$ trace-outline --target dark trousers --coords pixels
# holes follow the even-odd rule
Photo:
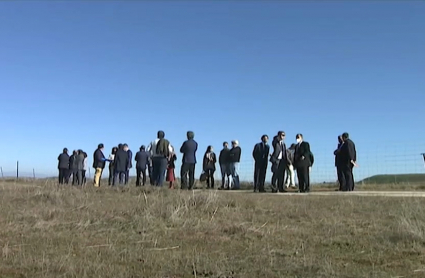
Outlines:
[[[181,167],[181,189],[187,189],[191,190],[193,188],[195,179],[195,164],[193,163],[183,163],[183,164]],[[189,185],[188,182],[188,177],[189,179]]]
[[[228,163],[222,163],[224,164],[220,164],[220,166],[222,181],[221,188],[224,188],[228,186],[230,181],[229,182],[230,171],[229,169],[230,167]],[[227,179],[227,184],[226,182]]]
[[[258,191],[263,192],[265,191],[264,186],[266,177],[267,163],[268,162],[255,162],[254,175],[254,191],[260,190]]]
[[[141,184],[140,179],[142,179],[142,185],[144,186],[146,182],[146,168],[136,168],[137,175],[136,182],[136,186],[140,186]]]
[[[59,171],[59,184],[66,184],[68,180],[68,169],[66,168],[60,168]]]
[[[153,168],[152,166],[148,166],[148,172],[150,183],[150,185],[154,186],[152,185],[154,185],[153,172]]]
[[[164,183],[167,166],[168,163],[167,158],[163,157],[154,157],[152,158],[153,170],[153,180],[155,185],[158,186],[163,186],[163,182]]]
[[[307,166],[297,167],[297,174],[299,186],[299,191],[304,193],[305,192],[310,192],[310,178],[309,167]]]
[[[337,166],[336,168],[337,170],[337,174],[339,186],[339,191],[343,191],[343,179],[342,168],[341,166]]]
[[[129,180],[130,169],[128,169],[125,173],[125,184],[128,184]]]
[[[86,170],[82,170],[82,184],[85,185],[87,180],[86,175]]]
[[[207,176],[207,188],[214,188],[215,181],[214,176],[215,170],[213,169],[207,169],[206,168],[205,173]]]
[[[124,184],[125,180],[125,178],[126,172],[124,171],[114,171],[114,174],[112,186],[115,186],[117,179],[119,179],[119,184]]]
[[[276,174],[278,188],[279,192],[285,192],[284,188],[284,184],[286,168],[286,163],[284,160],[280,160],[278,163],[277,176]]]
[[[76,181],[77,185],[82,185],[83,181],[83,176],[82,172],[84,171],[80,170],[77,170],[75,174],[77,178],[76,177]]]
[[[353,167],[349,165],[344,165],[341,170],[342,172],[342,190],[345,191],[353,191],[354,189],[354,179],[352,169],[353,171]]]
[[[70,172],[69,176],[71,177],[72,174],[72,185],[75,185],[76,182],[78,185],[78,170],[76,169],[70,169]]]
[[[115,173],[114,167],[109,167],[109,174],[108,185],[112,185],[113,183],[114,175],[114,171]]]

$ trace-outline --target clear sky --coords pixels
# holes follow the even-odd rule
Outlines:
[[[63,147],[86,149],[90,158],[98,143],[105,143],[106,156],[117,143],[128,143],[133,152],[156,137],[156,132],[162,128],[172,144],[179,148],[189,130],[193,130],[199,143],[198,160],[202,158],[207,145],[212,144],[218,153],[224,140],[238,139],[242,148],[242,178],[252,179],[252,148],[263,134],[275,135],[279,129],[287,133],[287,143],[295,142],[295,133],[301,132],[310,143],[317,162],[311,177],[316,180],[334,180],[333,154],[338,134],[347,131],[357,145],[359,166],[356,177],[379,173],[404,172],[424,172],[423,161],[419,154],[425,151],[424,111],[425,93],[425,2],[419,1],[292,1],[210,1],[206,2],[152,1],[2,1],[0,5],[0,96],[1,106],[0,165],[6,174],[13,173],[18,159],[23,173],[30,173],[34,167],[38,175],[56,175],[57,157]]]

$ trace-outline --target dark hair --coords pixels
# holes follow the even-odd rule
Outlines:
[[[143,144],[140,148],[141,152],[143,150],[145,150],[145,146]]]
[[[157,138],[161,139],[165,138],[165,132],[161,130],[157,132]]]
[[[299,133],[296,135],[296,138],[303,138],[303,135]]]
[[[83,152],[84,159],[85,158],[89,157],[88,156],[86,152]]]
[[[119,146],[116,148],[121,149],[122,149],[123,145],[121,143],[117,145]]]
[[[104,144],[100,143],[98,146],[98,149],[100,149],[104,148]]]
[[[75,150],[73,151],[73,155],[75,155],[79,153],[77,152],[79,151]]]
[[[187,134],[187,138],[188,140],[193,139],[194,139],[194,132],[192,131],[188,131]]]
[[[224,143],[223,141],[223,146],[229,145],[227,144],[229,143],[225,141]]]
[[[285,135],[285,132],[283,131],[279,131],[277,135],[280,136]]]
[[[118,152],[118,147],[113,147],[111,151],[112,154],[116,154],[117,150]]]
[[[341,143],[343,142],[342,135],[339,135],[338,138],[338,142]]]
[[[266,134],[262,135],[261,140],[265,140],[263,139],[268,138],[268,135],[264,135]]]
[[[341,138],[345,140],[349,138],[349,134],[346,132],[344,132],[341,137],[343,137]]]
[[[211,152],[211,151],[213,147],[210,145],[209,145],[206,150],[206,153]]]
[[[82,154],[83,152],[84,151],[80,149],[76,152],[79,154]]]
[[[123,148],[128,147],[128,144],[126,142],[124,145],[123,143]]]
[[[64,154],[68,153],[68,149],[66,148],[64,148],[63,151]]]

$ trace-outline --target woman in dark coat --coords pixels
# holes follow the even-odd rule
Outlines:
[[[208,146],[208,147],[204,155],[203,162],[203,171],[205,172],[207,180],[207,188],[214,188],[214,182],[215,184],[214,175],[216,168],[215,164],[217,163],[216,155],[213,150],[213,146]]]
[[[117,147],[113,147],[108,159],[109,163],[109,177],[108,184],[111,186],[113,182],[114,174],[115,170],[114,169],[114,163],[115,155],[118,149]]]

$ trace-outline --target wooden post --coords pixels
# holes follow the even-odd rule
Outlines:
[[[91,171],[90,170],[91,168],[89,166],[88,171],[88,175],[90,179],[91,177]]]
[[[34,181],[36,177],[35,174],[35,169],[33,167],[33,177]]]
[[[16,175],[16,178],[19,179],[19,161],[17,161]]]
[[[4,177],[3,170],[1,166],[0,168],[2,180]]]

